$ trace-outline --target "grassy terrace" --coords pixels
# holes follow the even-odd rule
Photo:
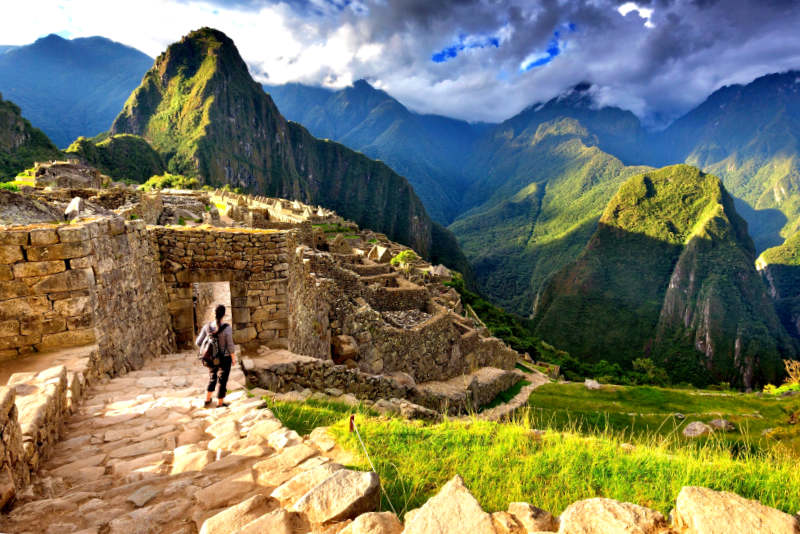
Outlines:
[[[585,414],[593,413],[581,391],[575,387],[545,386],[530,399],[533,406],[549,403],[574,410],[574,417],[562,419],[555,407],[543,420],[534,408],[512,423],[494,423],[477,420],[451,421],[435,424],[376,416],[363,409],[356,410],[359,429],[391,500],[399,514],[421,505],[458,472],[487,511],[503,510],[512,501],[526,501],[558,514],[570,503],[583,498],[602,496],[638,503],[668,514],[682,485],[697,485],[734,492],[794,514],[800,507],[800,470],[796,469],[797,453],[789,447],[773,447],[775,441],[731,448],[731,439],[718,434],[710,439],[688,445],[671,426],[669,431],[650,420],[645,424],[627,419],[617,415],[653,409],[660,393],[665,404],[656,411],[672,410],[686,414],[718,410],[735,421],[735,416],[758,411],[765,417],[758,425],[781,421],[782,402],[741,395],[707,396],[653,388],[625,388],[633,391],[591,391],[600,407],[610,411],[601,424],[590,424]],[[347,419],[353,409],[336,403],[309,401],[302,403],[269,402],[270,406],[286,425],[305,435],[317,426],[330,426],[330,431],[342,447],[360,455],[361,460],[355,467],[369,469],[355,436],[349,433]],[[756,426],[737,441],[751,444],[747,436],[760,435]],[[383,509],[391,509],[384,498]],[[548,427],[544,432],[533,430]]]
[[[604,385],[602,390],[590,391],[581,384],[559,384],[551,383],[536,389],[529,400],[531,424],[539,428],[568,429],[595,434],[609,431],[620,437],[631,441],[648,440],[654,435],[685,443],[689,441],[680,433],[691,420],[707,422],[722,417],[737,425],[738,432],[718,433],[711,439],[720,445],[740,450],[742,446],[764,450],[776,444],[776,437],[787,438],[779,442],[800,455],[800,436],[791,436],[786,410],[798,402],[785,398],[728,392],[661,388],[644,386],[630,387]],[[761,434],[769,429],[773,429],[768,438]],[[675,415],[682,414],[685,420]]]

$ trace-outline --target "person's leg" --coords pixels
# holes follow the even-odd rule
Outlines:
[[[224,400],[227,390],[227,383],[231,368],[232,363],[232,359],[228,357],[222,360],[220,368],[219,382],[218,399],[218,406],[223,406]]]
[[[217,385],[218,379],[217,377],[219,368],[211,367],[213,368],[209,368],[209,382],[207,386],[206,398],[205,403],[207,405],[211,403],[212,397]]]

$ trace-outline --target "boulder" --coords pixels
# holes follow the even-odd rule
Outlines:
[[[713,428],[705,423],[698,421],[693,421],[686,425],[686,426],[682,432],[685,437],[691,438],[695,438],[707,435],[713,433]]]
[[[516,518],[511,513],[501,511],[492,513],[491,516],[495,530],[497,534],[526,534],[528,532]]]
[[[340,464],[334,463],[328,463],[303,471],[293,477],[271,492],[271,497],[276,499],[284,503],[293,501],[301,497],[313,488],[343,468]]]
[[[559,534],[658,534],[666,527],[666,521],[662,514],[641,506],[605,498],[593,498],[579,501],[568,506],[560,517],[560,523]]]
[[[585,387],[590,390],[599,390],[603,387],[601,385],[598,381],[591,379],[586,379],[584,383]]]
[[[482,510],[481,506],[465,486],[462,478],[457,475],[446,483],[438,493],[419,508],[408,512],[405,518],[405,528],[402,534],[448,534],[454,532],[468,532],[472,534],[496,534],[491,515]]]
[[[339,532],[339,534],[401,534],[403,530],[403,525],[394,513],[388,512],[370,512],[361,515]]]
[[[380,489],[378,475],[373,472],[361,472],[346,470],[339,470],[309,491],[294,504],[291,510],[305,513],[311,522],[317,524],[322,524],[352,519],[363,513],[377,510],[380,499]]]
[[[234,534],[292,534],[297,531],[293,525],[298,522],[297,514],[291,513],[284,509],[280,508],[256,519],[240,529],[236,530]]]
[[[732,432],[736,431],[736,426],[728,420],[719,418],[721,419],[716,419],[712,420],[708,423],[712,428],[716,430],[720,430],[726,432]]]
[[[683,487],[678,496],[673,514],[674,526],[684,529],[685,534],[755,534],[759,533],[782,534],[800,534],[800,522],[797,517],[763,505],[756,501],[746,499],[733,493],[716,491],[700,487]]]
[[[350,359],[357,359],[358,353],[358,345],[356,341],[352,336],[346,335],[338,335],[332,337],[333,355],[333,360],[338,364]]]
[[[204,521],[198,534],[229,534],[235,532],[245,526],[267,513],[270,507],[267,498],[261,495],[256,495],[236,505],[226,509],[209,518]]]
[[[550,531],[554,532],[558,530],[558,521],[553,515],[546,511],[525,502],[513,502],[509,504],[508,512],[515,517],[527,532],[544,531]]]

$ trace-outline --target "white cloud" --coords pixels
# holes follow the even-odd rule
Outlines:
[[[626,2],[618,7],[617,10],[622,16],[626,16],[629,13],[635,11],[642,19],[646,19],[644,25],[649,28],[654,28],[655,26],[651,20],[654,9],[640,6],[634,2]]]
[[[641,5],[631,1],[619,6],[612,0],[582,0],[534,3],[526,0],[443,0],[432,2],[309,0],[146,0],[123,2],[118,0],[7,1],[0,24],[0,44],[25,44],[51,32],[74,37],[101,35],[156,56],[172,42],[202,25],[218,28],[233,39],[258,80],[279,83],[294,81],[340,87],[364,77],[416,111],[443,114],[471,120],[501,121],[535,102],[549,99],[582,80],[592,81],[602,102],[631,109],[647,120],[662,121],[687,110],[724,83],[748,81],[764,73],[800,67],[800,11],[788,0],[776,0],[755,10],[753,1],[699,2],[692,0],[655,0]],[[495,36],[500,46],[466,48],[453,59],[440,63],[432,62],[432,55],[455,43],[478,42]],[[519,67],[542,57],[559,30],[559,54],[545,65],[521,73]]]

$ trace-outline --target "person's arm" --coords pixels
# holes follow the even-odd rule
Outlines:
[[[235,352],[237,347],[234,344],[232,334],[232,326],[229,325],[225,330],[224,335],[225,343],[228,351],[232,359],[233,366],[237,361]]]
[[[197,347],[201,347],[203,342],[204,342],[207,335],[207,325],[205,325],[201,330],[196,339],[195,343]]]

